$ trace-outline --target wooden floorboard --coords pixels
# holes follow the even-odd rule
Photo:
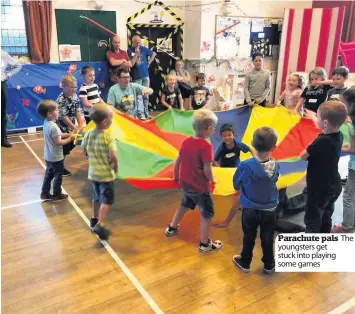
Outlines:
[[[164,313],[276,313],[326,313],[355,296],[355,273],[276,273],[269,277],[262,273],[260,243],[258,239],[250,274],[245,274],[236,269],[231,260],[234,254],[239,253],[242,241],[240,213],[227,229],[212,229],[212,237],[224,241],[223,250],[203,255],[197,252],[199,237],[199,214],[196,210],[187,214],[182,223],[177,237],[165,238],[164,231],[180,201],[179,191],[140,191],[118,180],[115,187],[116,200],[107,220],[113,233],[109,244]],[[3,209],[1,213],[2,257],[2,313],[153,313],[152,309],[90,230],[83,220],[68,201],[54,203],[35,203]],[[23,143],[17,143],[10,149],[2,149],[2,207],[39,200],[44,170]],[[80,149],[76,148],[66,160],[66,166],[74,175],[63,179],[63,186],[88,219],[91,214],[91,185],[87,179],[87,163]],[[215,197],[216,218],[222,218],[227,214],[232,202],[232,197]],[[43,140],[27,143],[41,159],[43,152]],[[41,135],[25,136],[25,140],[41,139]],[[19,142],[21,138],[13,136],[11,142]]]

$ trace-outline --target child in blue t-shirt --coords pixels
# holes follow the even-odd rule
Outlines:
[[[235,134],[232,125],[228,124],[221,125],[220,133],[223,141],[217,150],[214,157],[214,166],[219,166],[225,168],[235,168],[239,165],[240,159],[240,152],[242,151],[243,153],[252,152],[249,146],[235,139]],[[235,215],[238,209],[240,208],[239,203],[234,200],[233,203],[234,203],[228,215],[224,221],[215,221],[212,225],[216,227],[227,227],[228,225]]]

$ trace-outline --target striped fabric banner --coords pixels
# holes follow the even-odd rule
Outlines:
[[[293,72],[309,72],[316,67],[324,67],[328,74],[335,68],[338,54],[344,13],[344,7],[336,8],[300,9],[286,9],[284,17],[283,28],[280,51],[276,90],[275,99],[284,90],[287,76]]]

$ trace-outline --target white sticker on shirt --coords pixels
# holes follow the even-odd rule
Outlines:
[[[332,95],[331,95],[330,99],[335,99],[339,100],[340,98],[340,94],[334,94]]]
[[[317,103],[317,99],[309,99],[309,103]]]
[[[134,56],[136,54],[133,52],[131,52],[131,56]]]
[[[235,154],[233,151],[232,153],[226,154],[225,157],[227,158],[231,158],[235,156]]]

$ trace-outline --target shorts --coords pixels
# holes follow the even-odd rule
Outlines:
[[[207,220],[212,218],[214,215],[214,206],[211,194],[209,193],[188,192],[183,190],[182,193],[182,197],[181,206],[189,209],[194,210],[197,204],[198,208],[199,206],[200,213],[203,218]]]
[[[106,182],[100,182],[92,181],[93,195],[93,200],[98,202],[102,204],[106,204],[111,205],[114,203],[114,181]]]
[[[75,146],[73,142],[70,142],[70,143],[63,145],[63,155],[65,156],[70,154],[71,150],[72,150],[76,147]]]
[[[86,123],[87,126],[91,120],[90,116],[86,115],[84,116]]]

